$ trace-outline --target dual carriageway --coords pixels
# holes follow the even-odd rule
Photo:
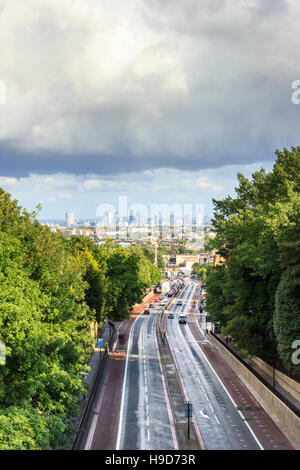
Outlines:
[[[171,300],[165,314],[162,312],[166,307],[156,303],[150,314],[145,315],[143,306],[133,319],[122,325],[122,331],[127,331],[126,344],[116,344],[111,355],[109,365],[91,417],[89,430],[84,449],[149,450],[180,450],[176,434],[176,422],[178,418],[170,402],[168,384],[164,372],[157,337],[157,328],[163,314],[163,322],[174,365],[179,379],[184,400],[193,403],[193,417],[192,422],[198,441],[197,448],[213,450],[291,449],[291,445],[264,411],[210,342],[201,326],[198,313],[193,306],[194,301],[199,301],[200,293],[200,284],[188,279],[176,297]],[[178,320],[183,313],[187,318],[186,324],[180,324]],[[169,318],[168,313],[173,313],[175,318]],[[183,305],[176,304],[179,299]],[[181,417],[184,421],[184,409]]]

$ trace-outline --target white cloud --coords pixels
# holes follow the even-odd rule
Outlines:
[[[97,190],[102,187],[102,183],[100,180],[94,179],[87,179],[81,184],[79,188],[82,191],[86,191]]]
[[[0,177],[0,186],[11,187],[16,185],[18,181],[17,178],[5,177]]]
[[[59,198],[64,199],[68,199],[72,198],[72,195],[69,193],[60,193],[59,196]]]
[[[12,146],[21,152],[18,162],[13,156],[0,162],[7,172],[41,173],[60,172],[82,174],[94,172],[100,174],[124,173],[130,163],[130,171],[170,167],[188,170],[221,166],[230,163],[254,162],[265,157],[271,159],[276,147],[296,145],[299,133],[299,120],[295,118],[296,108],[291,106],[290,83],[298,78],[298,37],[300,5],[297,0],[242,0],[188,0],[184,2],[175,0],[101,0],[25,0],[11,0],[0,5],[0,42],[6,46],[1,49],[1,79],[6,85],[6,103],[0,110],[0,139],[8,148]]]

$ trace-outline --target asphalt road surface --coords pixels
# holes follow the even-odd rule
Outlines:
[[[195,288],[195,284],[189,280],[182,292],[180,298],[183,302],[183,306],[174,305],[172,311],[175,315],[174,319],[167,319],[166,325],[168,338],[188,399],[193,405],[193,414],[205,448],[209,450],[254,450],[261,449],[261,445],[244,420],[206,359],[194,338],[187,324],[179,324],[178,319],[179,314],[191,310],[191,302]]]
[[[161,369],[156,337],[156,324],[159,314],[160,308],[155,308],[149,315],[141,314],[134,323],[130,333],[122,396],[117,444],[116,448],[120,450],[174,450],[176,446],[170,408],[167,397],[166,389]]]

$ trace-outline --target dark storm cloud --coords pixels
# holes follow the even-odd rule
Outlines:
[[[28,176],[32,173],[37,173],[43,175],[62,173],[78,175],[98,174],[104,177],[107,176],[128,173],[138,173],[146,170],[164,168],[176,169],[186,171],[196,171],[223,167],[224,165],[245,164],[249,162],[271,161],[275,158],[273,151],[268,152],[263,146],[253,157],[249,152],[234,155],[232,154],[219,152],[213,159],[209,153],[202,153],[201,158],[177,157],[170,155],[154,155],[148,158],[140,158],[130,155],[105,155],[67,154],[63,155],[56,153],[27,153],[13,149],[8,145],[0,143],[0,170],[1,176],[19,178]]]
[[[54,0],[50,3],[28,0],[25,4],[12,0],[1,6],[0,29],[6,40],[1,59],[0,79],[6,81],[7,103],[0,106],[0,176],[25,176],[31,173],[49,174],[59,173],[113,175],[159,168],[175,168],[189,171],[222,167],[226,165],[272,161],[275,149],[298,144],[300,121],[299,108],[291,103],[291,82],[299,77],[298,25],[299,3],[295,0],[247,0],[243,1],[206,0],[166,1],[150,0],[124,2],[117,0],[101,4],[93,0],[78,1]]]
[[[255,9],[257,14],[264,15],[280,14],[281,13],[288,10],[288,2],[285,0],[260,0],[257,4],[256,8]]]

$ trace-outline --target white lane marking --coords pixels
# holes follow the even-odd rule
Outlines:
[[[116,446],[116,450],[120,450],[120,444],[121,436],[123,421],[124,403],[125,397],[125,391],[127,379],[128,361],[130,350],[131,352],[132,342],[133,330],[137,320],[140,319],[141,313],[139,315],[133,323],[130,330],[128,341],[126,359],[124,375],[122,391],[122,395],[121,402],[119,417],[119,423],[117,439]]]
[[[201,416],[202,417],[208,419],[210,419],[208,415],[206,415],[201,409],[199,413]]]
[[[220,423],[220,422],[217,417],[218,416],[214,415],[216,420],[219,425]]]
[[[184,396],[186,401],[188,400],[188,395],[183,382],[174,352],[172,347],[171,346],[171,341],[170,341],[168,333],[166,335],[167,340],[169,344],[171,353],[172,355],[179,379]],[[196,421],[193,416],[192,420],[195,430],[201,449],[205,449],[202,439],[201,434],[198,427],[197,421]],[[178,323],[176,320],[177,328],[177,329],[184,339],[184,337]],[[190,352],[189,348],[187,348],[187,352],[188,352],[192,360],[193,360],[193,358]],[[176,328],[173,323],[172,326],[174,329]]]
[[[179,449],[175,428],[174,421],[167,389],[166,383],[166,379],[165,379],[162,365],[161,358],[159,351],[158,343],[156,333],[155,335],[155,342],[157,354],[162,380],[166,403],[168,415],[171,428],[172,436],[175,450],[179,450]],[[155,330],[156,328],[157,319],[154,323]]]
[[[223,383],[218,375],[208,360],[205,354],[199,346],[196,341],[192,333],[188,327],[188,333],[191,337],[194,342],[197,346],[202,355],[217,378],[224,390],[236,409],[238,408],[237,405],[233,399]],[[256,442],[261,450],[265,450],[264,449],[262,445],[245,419],[245,418],[242,413],[238,410],[237,410],[240,415],[242,418],[244,423],[245,423]]]

